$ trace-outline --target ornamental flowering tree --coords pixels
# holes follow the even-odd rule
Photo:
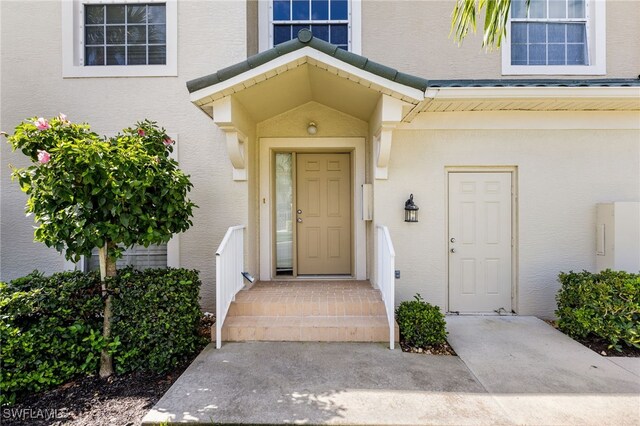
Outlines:
[[[170,157],[175,142],[154,122],[146,120],[112,138],[106,139],[91,131],[89,125],[71,123],[64,114],[50,120],[35,118],[22,122],[8,139],[14,150],[19,149],[33,161],[31,166],[13,170],[12,179],[17,179],[21,188],[28,196],[26,209],[27,215],[33,214],[36,222],[35,240],[64,253],[67,259],[78,261],[81,255],[89,255],[96,246],[99,252],[102,293],[105,301],[100,376],[107,377],[113,374],[112,358],[109,350],[112,316],[112,297],[107,285],[108,278],[116,275],[116,261],[122,254],[123,248],[138,244],[146,246],[167,242],[173,234],[187,230],[191,225],[192,210],[196,207],[186,196],[192,187],[189,177],[178,168],[178,163]]]

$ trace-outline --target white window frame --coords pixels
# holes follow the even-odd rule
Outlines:
[[[62,0],[62,44],[63,78],[88,77],[144,77],[167,76],[177,76],[177,0]],[[83,62],[84,52],[84,6],[92,4],[148,4],[151,3],[166,3],[166,65],[120,65],[84,66]]]
[[[259,0],[258,5],[258,20],[259,42],[259,51],[262,52],[274,47],[273,44],[273,0]],[[356,54],[361,54],[362,50],[362,31],[361,27],[362,5],[362,0],[348,0],[348,15],[349,19],[348,32],[348,43],[349,51]],[[331,21],[317,21],[318,24],[327,23]],[[289,23],[296,24],[295,20]]]
[[[585,8],[588,57],[589,65],[511,65],[511,14],[509,18],[506,37],[502,45],[502,75],[606,75],[606,5],[605,0],[586,0]]]

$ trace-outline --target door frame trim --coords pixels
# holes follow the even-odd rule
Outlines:
[[[519,236],[518,231],[519,227],[518,180],[518,166],[488,165],[490,166],[445,166],[445,184],[444,203],[445,207],[444,246],[444,250],[446,262],[446,304],[445,311],[450,313],[450,281],[449,262],[450,258],[449,253],[449,177],[450,173],[511,173],[511,179],[511,264],[511,310],[517,314],[519,312],[518,299],[518,291],[519,263],[518,259],[519,251]]]
[[[275,279],[273,275],[273,235],[272,230],[273,212],[271,199],[272,195],[272,153],[279,151],[286,151],[333,152],[352,152],[352,233],[353,237],[352,246],[352,277],[359,280],[365,280],[367,268],[366,237],[366,222],[356,213],[362,211],[362,186],[365,182],[365,138],[361,137],[327,138],[314,137],[310,138],[259,138],[259,145],[259,213],[260,235],[259,250],[259,280],[268,281]]]

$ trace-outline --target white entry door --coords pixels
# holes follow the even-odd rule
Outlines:
[[[489,313],[501,310],[511,313],[512,263],[512,190],[511,173],[506,172],[486,173],[449,172],[449,215],[448,219],[449,275],[449,311],[465,313]]]

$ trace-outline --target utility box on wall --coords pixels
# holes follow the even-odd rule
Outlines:
[[[610,203],[597,204],[596,233],[596,265],[598,272],[605,269],[620,270],[635,273],[640,272],[640,202],[616,202]]]

